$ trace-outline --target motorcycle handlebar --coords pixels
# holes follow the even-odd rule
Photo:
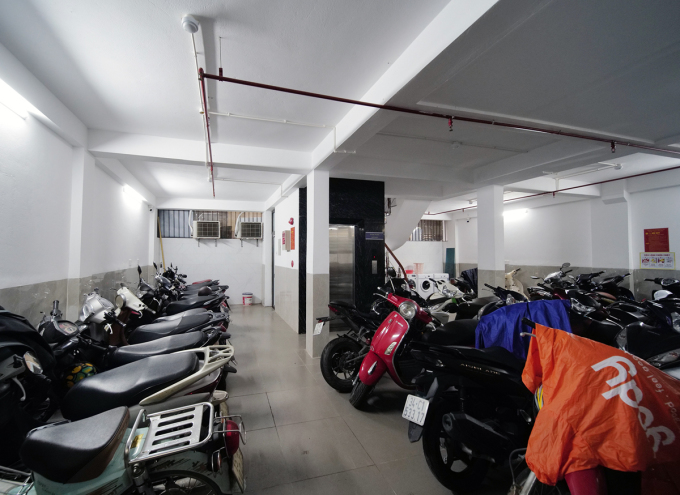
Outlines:
[[[656,282],[656,280],[654,279],[643,279],[646,281],[652,282]]]

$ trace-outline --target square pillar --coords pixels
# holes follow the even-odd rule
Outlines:
[[[504,255],[503,186],[497,185],[490,185],[477,190],[478,218],[478,293],[480,297],[492,295],[484,285],[486,283],[490,285],[504,287],[505,264]]]
[[[313,335],[317,317],[328,316],[329,290],[329,172],[317,169],[307,175],[307,251],[306,274],[306,349],[308,354],[313,357],[319,357],[329,338],[329,324],[324,325],[321,335]]]

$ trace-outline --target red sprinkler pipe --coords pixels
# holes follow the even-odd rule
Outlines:
[[[200,82],[202,103],[205,122],[206,127],[207,141],[209,156],[210,166],[211,180],[213,191],[213,197],[215,197],[214,173],[213,170],[213,161],[211,145],[211,141],[209,123],[209,117],[207,109],[207,95],[205,85],[205,76],[203,68],[199,68],[199,78]]]
[[[585,187],[623,180],[633,178],[669,171],[680,169],[680,165],[674,167],[642,173],[623,177],[605,180],[582,185],[542,192],[510,199],[504,200],[503,203],[521,200],[550,194],[554,195],[559,192],[567,191]],[[427,212],[425,215],[435,215],[459,211],[463,211],[469,209],[475,208],[478,206],[469,206],[467,207],[461,208],[434,213]]]
[[[454,120],[464,122],[495,126],[543,133],[607,143],[611,146],[611,150],[615,153],[616,145],[621,145],[635,148],[680,155],[680,151],[671,149],[656,147],[645,144],[586,135],[524,125],[500,122],[492,120],[450,115],[389,105],[384,105],[345,98],[310,92],[227,77],[211,74],[205,74],[201,71],[201,77],[214,80],[253,87],[303,96],[351,104],[385,110],[416,115],[446,119],[450,129]]]

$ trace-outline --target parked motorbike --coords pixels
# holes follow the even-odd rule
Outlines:
[[[230,337],[226,330],[228,323],[228,315],[204,311],[189,311],[166,317],[157,318],[148,324],[138,325],[142,315],[147,314],[149,308],[143,303],[126,288],[122,287],[116,297],[116,308],[107,300],[100,295],[97,289],[86,296],[84,303],[79,314],[78,322],[87,325],[89,336],[95,340],[115,346],[125,346],[129,344],[138,344],[155,341],[160,338],[192,332],[219,329],[223,332],[219,337],[223,343]],[[114,309],[115,319],[109,316]]]
[[[409,395],[402,415],[410,421],[408,433],[410,442],[423,441],[423,451],[429,468],[441,484],[457,493],[475,490],[481,485],[491,464],[505,465],[512,450],[526,446],[532,425],[531,407],[532,395],[523,384],[521,378],[524,362],[505,349],[498,347],[483,349],[453,346],[424,346],[414,342],[411,356],[422,371],[411,380],[419,395]]]
[[[45,317],[38,326],[38,331],[55,352],[55,356],[61,369],[66,370],[63,374],[65,383],[68,376],[72,374],[71,385],[77,381],[78,372],[72,372],[77,368],[91,368],[90,374],[114,368],[149,357],[203,347],[217,343],[222,333],[220,328],[211,327],[203,331],[197,331],[160,338],[147,343],[118,346],[109,345],[106,341],[98,341],[89,335],[89,326],[83,323],[79,325],[60,318],[59,301],[53,301],[53,307],[49,318]],[[119,341],[125,338],[115,335],[123,330],[120,325],[109,324],[111,333],[110,341]],[[110,312],[104,317],[105,321],[115,322],[115,315]]]
[[[436,328],[431,316],[414,301],[383,290],[383,297],[396,308],[379,327],[370,343],[370,348],[361,363],[359,372],[355,379],[349,400],[354,407],[359,408],[364,406],[368,397],[381,377],[387,372],[398,385],[407,389],[411,388],[410,381],[419,371],[419,367],[409,355],[409,342],[431,332]]]
[[[156,275],[157,287],[154,288],[141,278],[141,267],[137,267],[140,278],[137,296],[146,306],[155,312],[156,317],[173,315],[194,309],[203,309],[216,312],[228,313],[230,309],[227,301],[228,297],[222,289],[214,292],[209,288],[205,287],[200,290],[194,295],[180,297],[179,290],[166,278],[159,274]],[[148,323],[155,318],[148,316],[142,323]]]
[[[680,280],[675,279],[671,278],[656,278],[652,279],[645,279],[645,281],[649,281],[661,286],[661,290],[671,292],[675,297],[680,297]],[[659,289],[657,289],[652,292],[653,297]]]
[[[322,374],[329,385],[344,394],[351,391],[362,360],[366,354],[376,330],[392,311],[392,304],[385,300],[381,293],[371,306],[371,310],[367,313],[362,312],[353,304],[341,301],[331,301],[328,306],[333,316],[317,318],[317,329],[321,329],[325,323],[335,319],[340,319],[351,329],[347,332],[339,335],[325,346],[320,359],[320,366]],[[387,282],[382,289],[383,293],[391,293],[402,294],[407,297],[416,294],[404,279],[397,278],[396,271],[390,267],[387,272]]]
[[[245,481],[240,443],[246,441],[246,431],[241,416],[222,416],[209,401],[150,414],[142,408],[136,416],[133,426],[129,429],[130,413],[127,407],[118,407],[91,417],[72,422],[62,422],[40,427],[29,432],[21,446],[20,455],[27,472],[0,466],[0,482],[14,486],[12,493],[39,495],[58,493],[95,493],[114,490],[114,493],[163,493],[184,488],[200,489],[201,493],[220,495],[233,492],[234,487],[245,491]]]
[[[0,463],[14,462],[11,457],[17,453],[19,444],[30,429],[44,425],[56,410],[60,409],[64,418],[75,420],[86,418],[120,406],[128,406],[136,413],[143,407],[149,412],[205,401],[213,402],[217,405],[226,399],[226,392],[215,390],[225,373],[237,371],[230,365],[234,353],[233,346],[213,346],[182,351],[172,354],[148,357],[101,373],[92,374],[85,366],[78,370],[71,370],[74,375],[82,374],[80,381],[72,376],[72,387],[62,381],[63,369],[61,359],[64,347],[69,345],[69,339],[52,347],[24,318],[4,311],[0,317],[0,435]]]

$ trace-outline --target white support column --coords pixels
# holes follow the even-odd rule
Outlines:
[[[84,185],[86,168],[94,165],[94,158],[82,147],[73,147],[72,169],[70,219],[69,258],[67,289],[67,297],[65,314],[67,319],[75,322],[82,299],[80,288],[81,268],[82,232]]]
[[[262,220],[263,218],[263,239],[262,243],[263,249],[263,263],[264,277],[262,302],[263,306],[271,307],[273,303],[272,298],[272,277],[273,251],[272,247],[273,243],[272,228],[272,210],[263,211]]]
[[[497,185],[490,185],[477,190],[478,215],[478,296],[491,295],[488,291],[483,292],[484,284],[504,287],[505,264],[504,257],[503,186]]]
[[[317,169],[307,175],[307,246],[306,301],[306,349],[308,354],[313,357],[319,357],[329,338],[329,325],[325,325],[321,335],[313,335],[316,318],[321,317],[328,314],[329,291],[329,172]]]

